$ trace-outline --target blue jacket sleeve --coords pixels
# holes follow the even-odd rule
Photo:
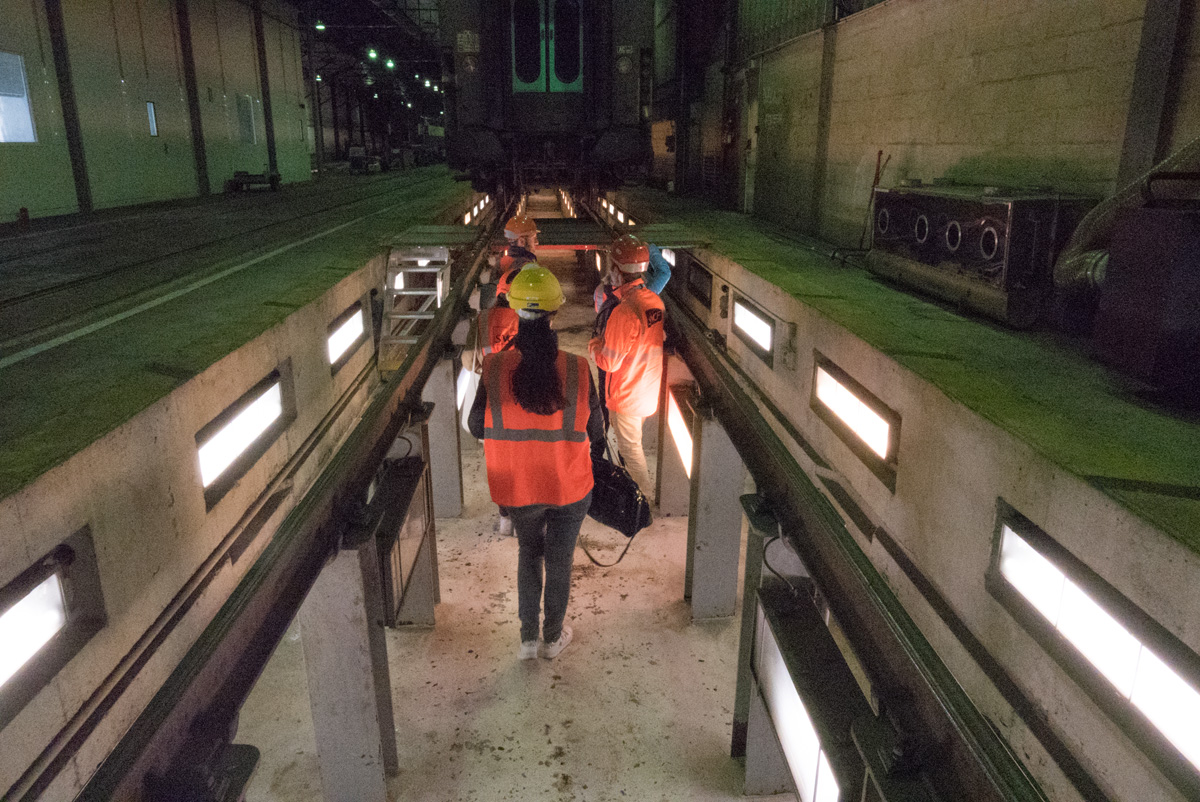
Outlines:
[[[646,287],[656,294],[661,294],[671,276],[671,266],[662,255],[660,248],[653,244],[647,243],[650,257],[649,265],[644,278]]]

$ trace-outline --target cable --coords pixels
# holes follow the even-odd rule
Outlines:
[[[581,540],[578,544],[592,563],[600,567],[612,567],[620,563],[631,546],[634,538],[630,537],[625,547],[616,561],[607,564],[597,561],[593,555],[588,550],[585,544]]]
[[[788,586],[794,596],[798,598],[802,598],[800,589],[792,582],[781,574],[771,566],[767,558],[767,554],[770,547],[774,542],[780,540],[781,535],[776,535],[771,537],[764,543],[762,560],[764,565],[771,573]]]

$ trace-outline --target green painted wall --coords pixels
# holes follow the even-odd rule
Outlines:
[[[278,167],[284,182],[303,181],[311,179],[311,163],[307,139],[308,113],[301,63],[299,36],[294,25],[286,24],[273,16],[264,15],[264,37],[267,56]]]
[[[33,217],[75,212],[78,208],[59,97],[57,79],[46,21],[42,4],[11,2],[0,7],[3,20],[0,24],[0,52],[16,54],[22,57],[37,138],[35,143],[0,143],[0,223],[14,221],[21,207],[27,208]]]
[[[95,208],[102,208],[183,197],[196,193],[196,182],[175,17],[169,0],[139,0],[133,3],[101,2],[94,0],[64,0],[63,9],[84,148]],[[154,102],[158,135],[153,137],[146,103]]]

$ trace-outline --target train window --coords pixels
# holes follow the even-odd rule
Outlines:
[[[554,0],[551,27],[551,60],[550,91],[555,92],[582,92],[582,18],[579,0]]]
[[[0,52],[0,143],[27,142],[36,142],[36,135],[29,101],[25,71],[22,56],[16,54]]]
[[[531,92],[545,91],[545,82],[543,77],[545,60],[543,11],[542,0],[513,0],[511,26],[512,36],[511,43],[513,55],[513,92]]]

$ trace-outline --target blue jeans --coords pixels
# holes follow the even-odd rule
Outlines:
[[[537,640],[544,584],[545,619],[542,629],[544,642],[552,642],[560,636],[569,598],[573,557],[579,531],[590,506],[591,492],[578,502],[561,506],[531,505],[508,508],[518,539],[518,608],[521,625],[521,641]]]

